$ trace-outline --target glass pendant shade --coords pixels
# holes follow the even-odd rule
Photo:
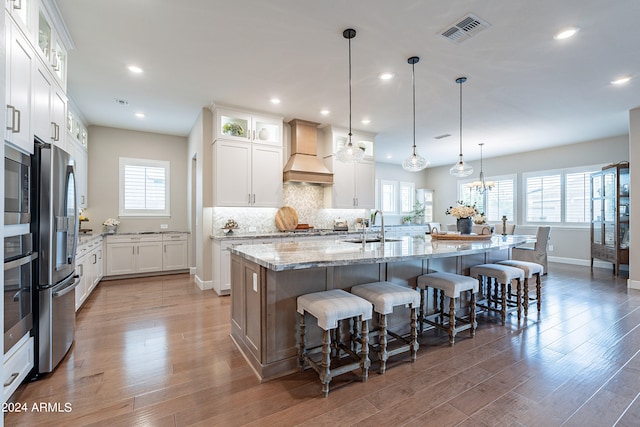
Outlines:
[[[484,194],[487,190],[488,191],[492,190],[495,185],[494,181],[485,181],[483,170],[483,150],[482,150],[484,143],[479,144],[481,150],[480,163],[481,171],[480,169],[479,180],[471,183],[467,184],[467,187],[474,190],[480,194]]]
[[[460,86],[460,125],[459,132],[460,138],[459,149],[460,149],[458,162],[450,168],[450,174],[456,177],[466,177],[472,174],[473,170],[472,166],[464,162],[463,156],[462,145],[462,84],[468,79],[465,77],[460,77],[455,80]]]
[[[349,117],[349,126],[348,143],[341,147],[336,154],[336,160],[343,162],[360,162],[364,157],[364,148],[357,147],[353,145],[352,140],[352,99],[351,93],[352,89],[351,68],[351,41],[356,35],[356,31],[353,29],[347,29],[343,31],[343,37],[348,39],[349,49]]]
[[[404,160],[402,166],[404,170],[411,172],[417,172],[426,168],[429,163],[425,158],[416,153],[415,122],[415,64],[419,61],[419,57],[413,56],[408,59],[408,63],[412,65],[413,103],[413,137],[412,154]]]

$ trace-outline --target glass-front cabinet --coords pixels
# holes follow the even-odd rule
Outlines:
[[[59,82],[62,88],[66,91],[67,55],[67,51],[65,47],[62,43],[62,39],[56,32],[51,23],[52,21],[41,3],[41,7],[38,13],[38,22],[37,45],[41,56]]]
[[[257,115],[250,113],[224,108],[215,108],[215,114],[214,139],[236,140],[237,141],[250,142],[278,146],[282,146],[282,120],[279,118]]]
[[[629,166],[628,161],[604,167],[602,171],[591,174],[591,267],[593,268],[594,258],[613,263],[614,274],[619,274],[620,264],[629,264],[629,220],[630,214],[629,191]]]

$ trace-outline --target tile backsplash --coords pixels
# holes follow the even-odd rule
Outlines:
[[[298,215],[299,223],[308,224],[318,229],[332,229],[334,219],[339,218],[347,220],[350,228],[355,228],[356,218],[369,216],[369,210],[361,209],[324,209],[324,188],[319,185],[297,184],[289,183],[283,185],[283,206],[289,206],[294,208]],[[221,207],[214,207],[213,212],[212,234],[221,234],[221,228],[229,218],[233,219],[239,224],[239,233],[249,233],[249,227],[255,227],[258,234],[278,232],[275,222],[276,208]]]

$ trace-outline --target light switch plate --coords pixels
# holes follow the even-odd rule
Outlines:
[[[255,292],[259,291],[257,289],[257,273],[253,273],[253,291]]]

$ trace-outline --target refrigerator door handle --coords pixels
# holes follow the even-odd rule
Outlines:
[[[79,284],[80,283],[79,276],[74,276],[74,281],[72,285],[69,285],[65,287],[60,290],[53,292],[53,297],[60,297],[65,295],[75,289]]]
[[[4,270],[6,271],[20,266],[25,265],[38,258],[38,254],[36,253],[31,253],[30,255],[20,258],[7,262],[4,263]]]

